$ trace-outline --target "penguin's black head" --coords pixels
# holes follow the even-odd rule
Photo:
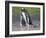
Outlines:
[[[24,8],[22,8],[21,10],[22,12],[26,12],[28,11]]]

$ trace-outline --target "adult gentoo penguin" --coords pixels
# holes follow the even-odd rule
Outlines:
[[[20,21],[22,25],[22,26],[26,26],[26,24],[32,25],[32,21],[30,16],[25,8],[22,8],[21,10]]]

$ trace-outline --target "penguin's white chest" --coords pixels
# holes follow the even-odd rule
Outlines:
[[[25,20],[26,22],[26,16],[24,12],[22,12],[23,17]]]

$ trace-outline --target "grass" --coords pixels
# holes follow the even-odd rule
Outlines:
[[[35,14],[40,13],[40,8],[28,7],[24,7],[27,11],[29,14]],[[20,12],[21,14],[21,8],[24,8],[22,7],[12,7],[12,13],[15,15],[19,14]]]

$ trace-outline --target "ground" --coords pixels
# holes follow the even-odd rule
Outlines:
[[[39,30],[40,29],[40,25],[39,21],[32,21],[33,25],[29,25],[29,27],[27,26],[23,26],[21,27],[19,22],[14,23],[12,26],[12,31],[28,31],[35,30]]]

